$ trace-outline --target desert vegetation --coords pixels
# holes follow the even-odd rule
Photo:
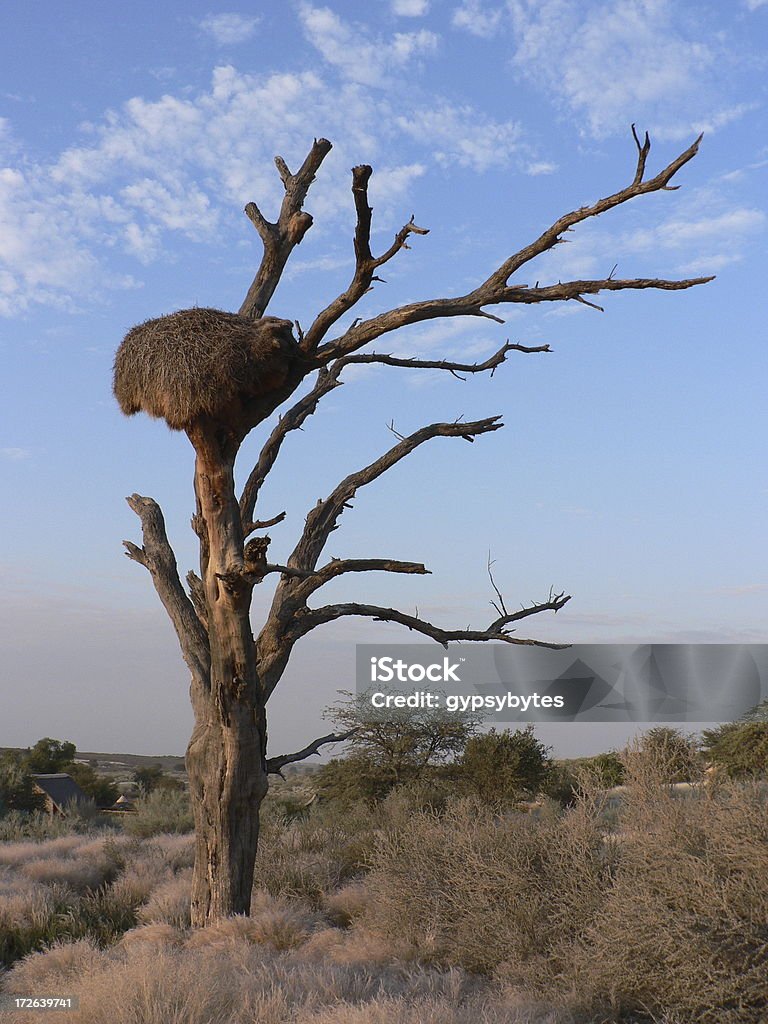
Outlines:
[[[456,773],[466,755],[476,771],[483,746],[513,764],[512,750],[540,782],[558,768],[529,729],[467,744],[454,760],[388,789],[385,796],[352,799],[344,784],[334,796],[327,769],[294,774],[274,787],[266,803],[250,917],[235,916],[202,930],[189,927],[194,846],[186,794],[161,786],[140,799],[125,828],[75,816],[59,820],[34,812],[5,814],[0,851],[0,986],[4,993],[63,992],[80,998],[80,1009],[67,1015],[74,1022],[257,1022],[261,1024],[475,1024],[595,1024],[606,1021],[723,1024],[759,1024],[768,998],[768,784],[759,770],[716,773],[709,782],[683,786],[677,781],[682,757],[700,770],[699,744],[671,730],[654,730],[629,750],[572,764],[572,797],[561,802],[540,794],[535,804],[498,801],[481,785],[459,785]],[[615,781],[616,763],[622,767],[621,800],[605,781]]]

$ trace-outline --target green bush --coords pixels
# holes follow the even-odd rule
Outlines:
[[[68,770],[68,766],[72,764],[76,755],[76,747],[74,743],[45,737],[36,742],[34,746],[27,752],[25,759],[27,769],[31,772],[44,774],[49,773],[57,773]]]
[[[509,804],[528,796],[535,796],[542,790],[552,770],[552,764],[547,747],[536,739],[532,724],[521,730],[498,732],[494,729],[468,739],[463,753],[455,767],[455,777],[462,789],[473,794],[483,802],[491,804]]]
[[[0,758],[0,818],[11,812],[30,812],[43,809],[46,800],[43,795],[35,792],[34,781],[29,772],[20,759],[11,754],[7,753]]]
[[[341,805],[353,804],[359,801],[380,801],[394,788],[395,783],[390,773],[382,768],[369,758],[362,756],[351,755],[344,758],[336,758],[321,766],[313,773],[312,785],[320,801],[331,801]]]
[[[756,721],[725,724],[717,729],[703,732],[704,751],[713,764],[721,766],[730,778],[744,778],[750,776],[764,776],[768,774],[768,722]]]
[[[87,796],[91,798],[98,807],[103,808],[111,807],[119,797],[120,793],[115,782],[106,777],[98,775],[94,768],[90,765],[84,764],[72,764],[65,769]]]

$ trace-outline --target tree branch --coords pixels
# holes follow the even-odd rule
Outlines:
[[[425,235],[429,231],[416,225],[413,217],[400,229],[389,249],[376,259],[372,256],[370,241],[372,210],[368,202],[368,185],[373,169],[368,165],[360,165],[352,168],[352,189],[357,217],[354,244],[356,265],[352,281],[346,290],[329,304],[316,318],[302,340],[301,347],[307,353],[314,352],[329,329],[369,291],[375,278],[375,271],[387,262],[403,248],[407,248],[407,238],[411,233]]]
[[[274,223],[267,221],[254,202],[246,205],[245,212],[256,228],[262,240],[264,251],[257,273],[239,310],[240,315],[252,319],[259,319],[263,314],[278,284],[287,261],[295,245],[299,244],[312,222],[312,217],[301,209],[308,190],[323,160],[332,147],[329,141],[321,138],[315,140],[309,153],[297,174],[291,174],[284,160],[278,156],[275,160],[285,191],[278,220]]]
[[[485,642],[495,640],[512,644],[562,649],[570,645],[552,643],[514,636],[504,628],[509,623],[523,617],[522,612],[496,619],[486,630],[446,630],[418,617],[404,613],[396,609],[357,603],[342,603],[308,610],[296,618],[296,636],[300,637],[321,625],[342,617],[353,616],[369,617],[377,621],[398,623],[413,631],[426,635],[444,646],[451,641],[468,641]],[[549,610],[558,612],[571,598],[561,593],[550,597],[548,601],[525,610],[526,616]]]
[[[376,338],[404,326],[431,319],[461,316],[491,316],[482,307],[502,303],[551,301],[573,299],[584,302],[583,295],[605,290],[652,288],[668,290],[688,288],[711,281],[711,276],[675,281],[647,279],[614,280],[560,283],[549,287],[529,289],[524,285],[507,286],[507,282],[511,275],[533,259],[563,241],[562,236],[580,222],[608,211],[636,197],[659,191],[671,191],[670,180],[698,151],[701,136],[652,179],[643,180],[650,143],[647,137],[641,145],[633,126],[633,136],[638,153],[634,177],[629,185],[613,194],[562,216],[534,241],[511,256],[492,272],[480,286],[463,296],[433,299],[402,306],[353,325],[341,336],[317,348],[315,356],[317,362],[323,364],[356,351]]]
[[[287,765],[304,760],[315,754],[319,754],[319,748],[324,745],[334,743],[342,742],[350,738],[357,730],[351,729],[343,733],[332,733],[317,739],[301,750],[295,753],[268,758],[266,762],[268,773],[282,775],[281,769]]]
[[[329,369],[322,368],[312,389],[283,415],[271,433],[263,447],[256,465],[249,476],[240,499],[240,507],[244,533],[246,536],[265,524],[251,522],[260,489],[277,458],[283,442],[290,431],[300,429],[305,420],[316,410],[319,400],[342,383],[337,379],[342,366]]]
[[[411,562],[382,558],[352,559],[343,559],[333,558],[330,562],[308,576],[305,582],[301,584],[292,591],[292,598],[302,603],[314,592],[331,580],[343,574],[354,572],[380,571],[396,573],[426,575],[431,573],[422,563]]]
[[[339,361],[345,365],[354,364],[382,364],[396,367],[445,370],[455,375],[462,373],[480,373],[490,370],[492,374],[506,359],[507,352],[518,351],[528,354],[552,352],[548,344],[533,347],[507,342],[484,362],[464,363],[447,360],[432,360],[398,357],[386,354],[371,353],[350,355],[342,358],[332,365],[336,366]]]
[[[425,427],[404,438],[377,460],[361,470],[346,477],[325,500],[320,500],[308,515],[302,537],[288,560],[288,565],[299,568],[314,569],[318,558],[330,534],[336,527],[336,520],[354,496],[358,488],[373,481],[423,443],[438,436],[457,437],[473,440],[475,436],[502,428],[499,415],[482,420],[473,422],[436,423]]]
[[[157,503],[151,498],[134,494],[125,499],[129,506],[139,518],[142,526],[143,544],[141,548],[129,541],[123,541],[127,556],[147,568],[150,573],[157,593],[173,624],[184,658],[197,685],[209,685],[210,651],[207,633],[190,599],[184,590],[179,578],[176,559],[167,537],[162,511]]]

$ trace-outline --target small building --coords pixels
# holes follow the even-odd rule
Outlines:
[[[66,815],[68,805],[85,805],[91,803],[89,798],[72,777],[65,773],[54,773],[52,774],[32,774],[36,791],[45,796],[45,810],[50,814]]]
[[[124,813],[135,812],[136,808],[134,802],[123,793],[117,800],[108,810],[109,813]]]

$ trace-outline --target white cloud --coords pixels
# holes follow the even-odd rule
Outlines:
[[[425,15],[428,12],[429,4],[428,0],[391,0],[391,8],[394,15],[408,17],[417,17]]]
[[[252,38],[261,19],[232,12],[223,13],[217,14],[210,14],[199,22],[200,28],[213,38],[218,45],[231,45],[245,42]]]
[[[547,175],[555,172],[558,168],[557,164],[547,161],[535,161],[528,164],[525,170],[528,175],[533,176]]]
[[[485,38],[490,38],[494,36],[499,28],[503,12],[501,8],[492,8],[484,6],[479,0],[463,0],[462,4],[453,11],[452,22],[454,27],[463,29],[478,37]]]
[[[397,124],[403,132],[418,140],[430,145],[438,162],[445,164],[455,163],[482,172],[493,166],[507,166],[512,158],[521,148],[522,129],[518,123],[511,121],[500,122],[492,120],[469,106],[456,106],[446,102],[432,109],[419,109],[397,119]]]
[[[684,276],[703,276],[716,275],[729,266],[741,262],[743,258],[742,254],[726,253],[716,253],[693,258],[688,262],[682,264],[677,267],[677,272]]]
[[[710,134],[742,118],[745,114],[758,108],[759,104],[751,102],[734,105],[714,111],[700,117],[674,124],[668,124],[659,126],[654,133],[657,139],[676,141],[688,139],[699,134]]]
[[[403,66],[413,58],[435,52],[439,38],[432,32],[425,30],[408,33],[396,33],[389,41],[370,37],[362,26],[351,26],[327,7],[315,7],[305,2],[299,9],[299,15],[306,36],[327,62],[336,68],[345,78],[357,83],[372,86],[385,84],[394,66]]]
[[[754,11],[764,6],[768,5],[768,0],[745,0],[745,5],[750,11]]]
[[[0,449],[0,456],[11,461],[21,461],[31,457],[31,451],[20,447],[4,447]]]
[[[210,86],[196,94],[166,95],[152,101],[137,96],[83,128],[83,141],[64,150],[48,164],[34,163],[19,152],[16,165],[0,169],[0,316],[12,315],[39,303],[71,306],[75,298],[101,296],[107,289],[137,287],[135,278],[108,269],[112,255],[126,254],[146,265],[168,251],[173,238],[222,246],[245,201],[255,198],[269,218],[275,214],[283,192],[271,159],[277,151],[295,168],[305,156],[313,136],[330,138],[335,143],[313,188],[309,206],[317,224],[313,236],[354,219],[349,193],[349,168],[363,160],[376,165],[370,193],[377,212],[377,229],[403,222],[402,200],[433,160],[450,160],[478,170],[507,162],[517,148],[520,130],[513,122],[492,122],[470,106],[453,107],[446,103],[430,112],[418,108],[411,118],[406,101],[397,104],[398,120],[387,93],[313,72],[248,75],[226,64],[213,70]],[[394,142],[408,138],[408,159],[398,163],[390,157]],[[410,48],[395,39],[392,45],[401,56]]]
[[[765,225],[766,215],[760,210],[752,208],[735,208],[716,215],[702,215],[690,218],[677,217],[663,222],[654,229],[637,232],[632,238],[632,247],[635,251],[654,250],[660,246],[666,249],[681,249],[693,245],[697,246],[716,240],[736,239],[759,230]]]
[[[718,55],[713,46],[694,37],[680,15],[680,7],[669,0],[540,0],[507,0],[516,42],[514,62],[523,74],[552,93],[556,101],[582,117],[586,131],[598,137],[625,130],[631,121],[644,122],[657,133],[675,134],[681,128],[669,124],[669,110],[676,111],[676,122],[721,124],[738,115],[734,109],[711,113],[711,107],[718,108],[716,84]]]

